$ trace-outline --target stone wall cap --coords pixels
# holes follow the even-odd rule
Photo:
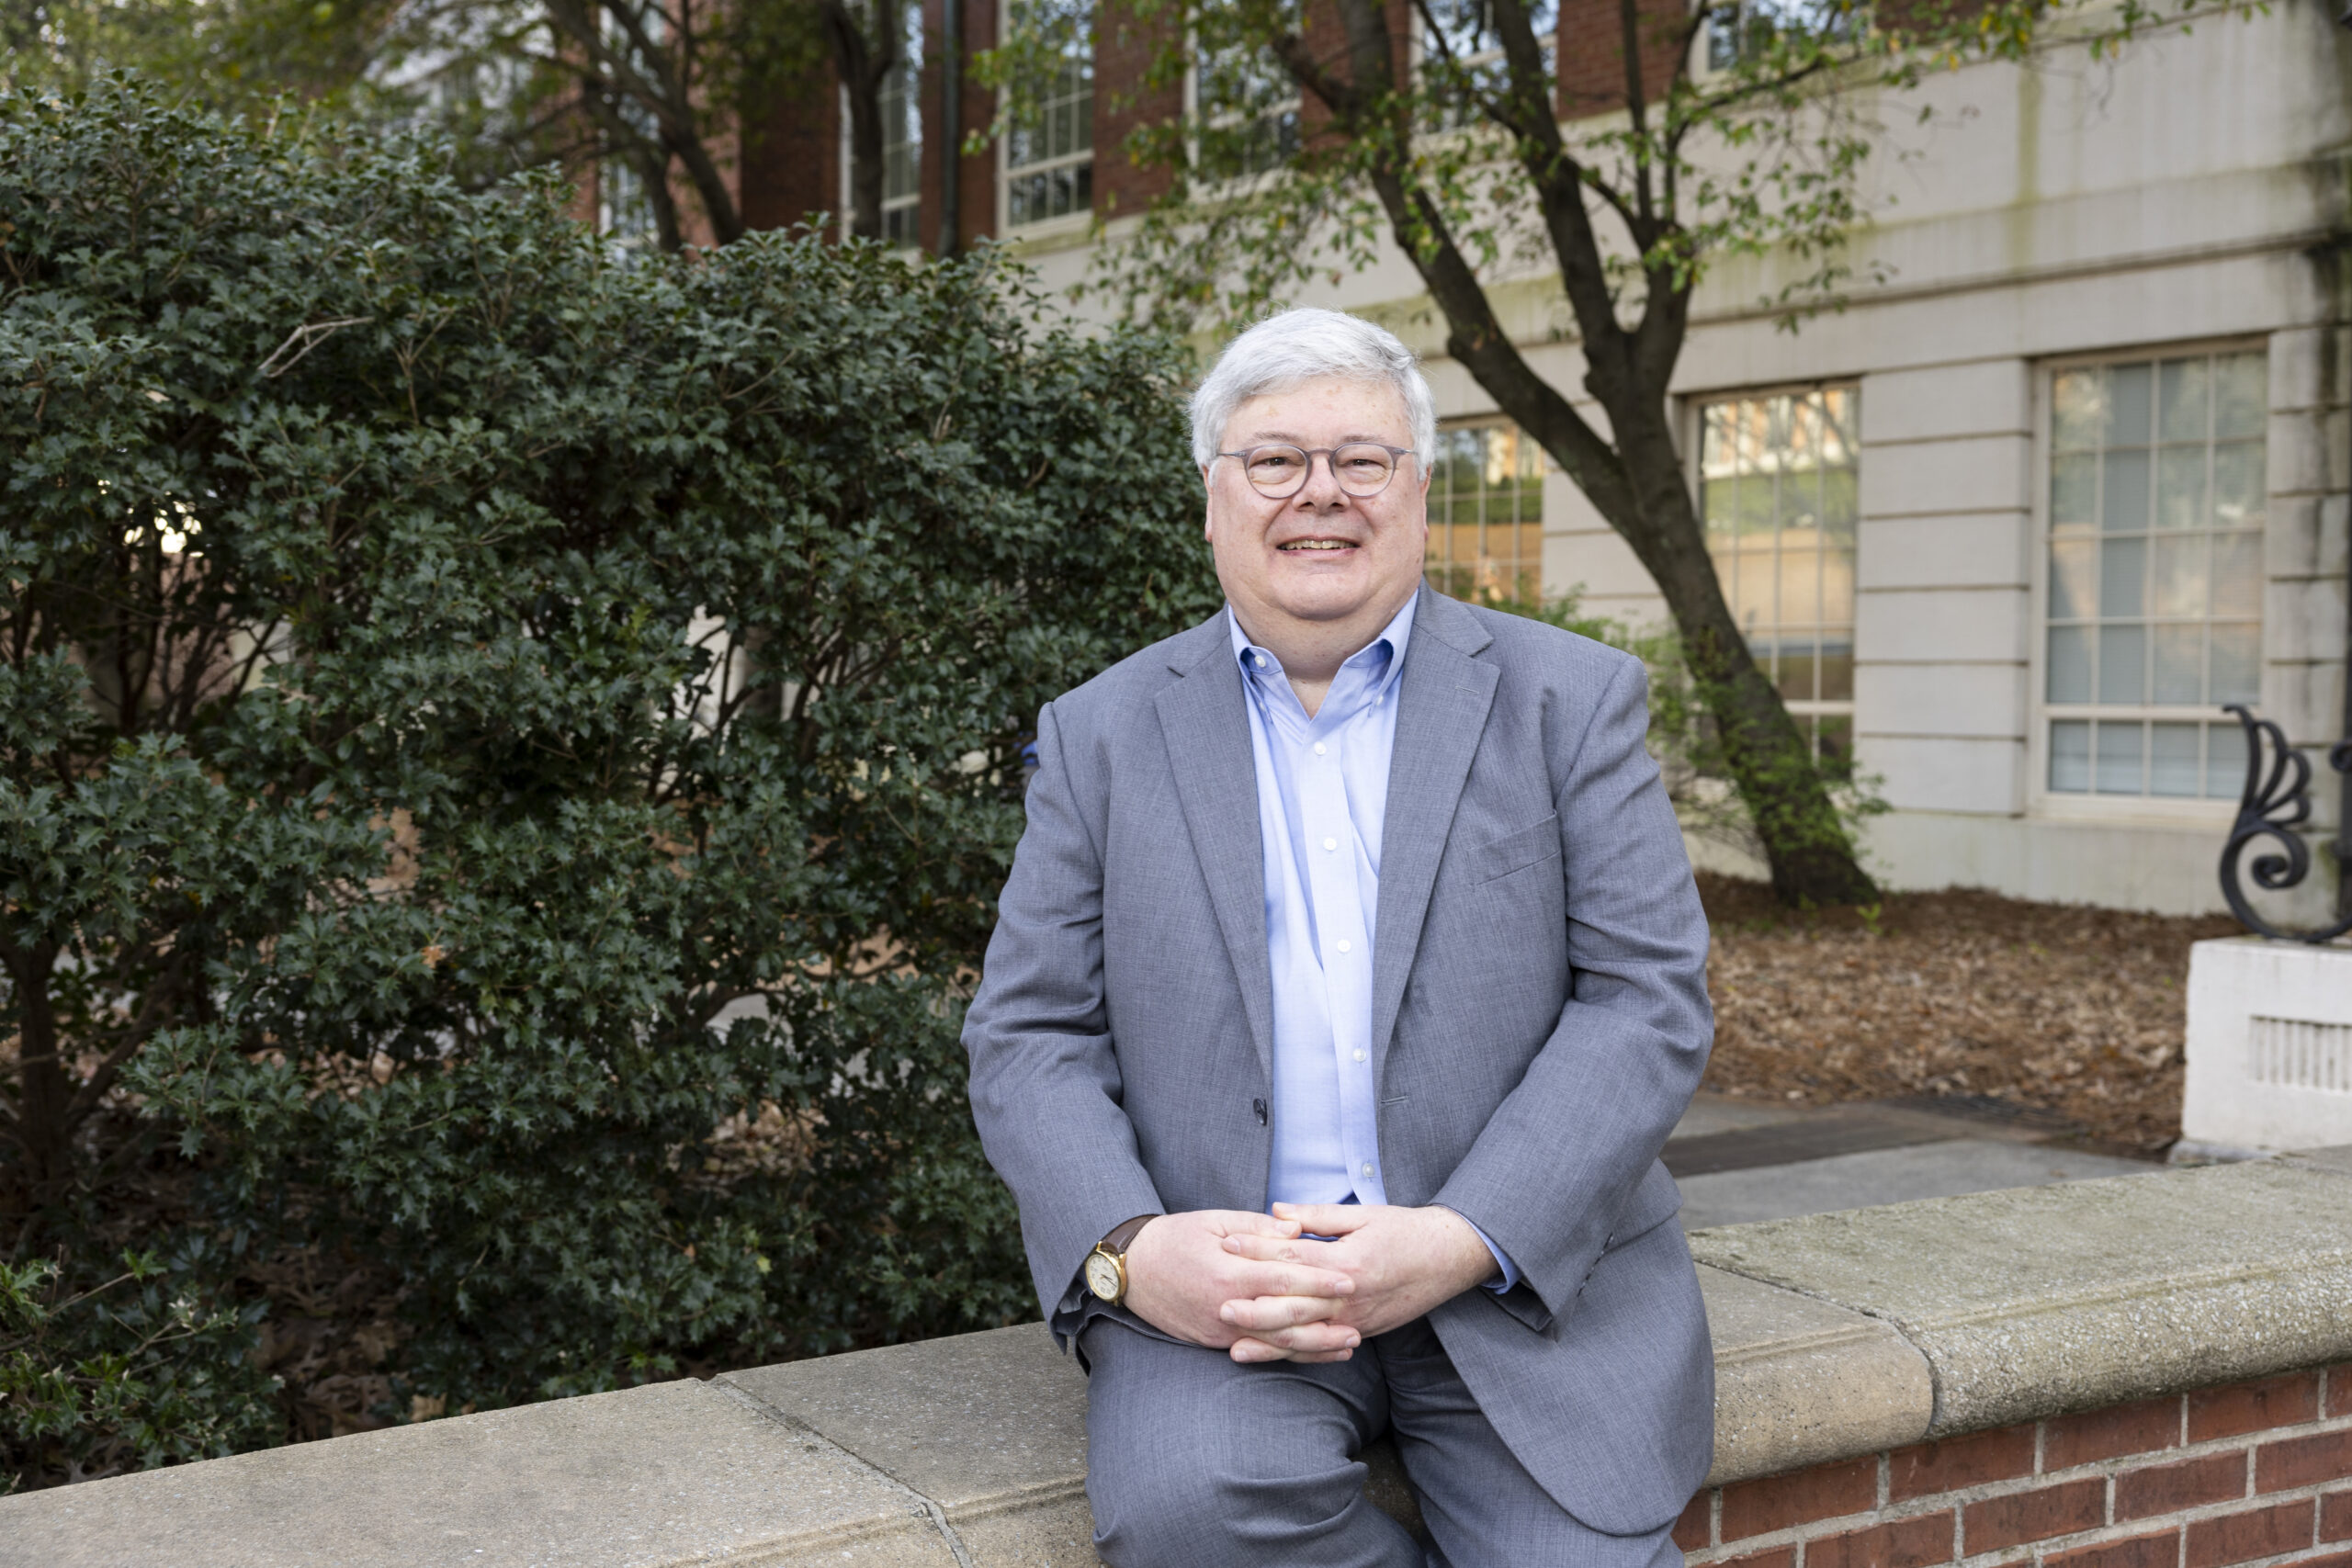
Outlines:
[[[2352,1357],[2352,1190],[2327,1156],[1990,1192],[1696,1232],[1692,1253],[1702,1263],[1889,1322],[1926,1358],[1935,1378],[1934,1437],[2031,1419]]]

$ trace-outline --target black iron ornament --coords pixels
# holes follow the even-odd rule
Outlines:
[[[2221,886],[2233,916],[2252,932],[2275,939],[2324,943],[2352,931],[2352,912],[2331,926],[2309,931],[2283,931],[2255,913],[2241,885],[2241,860],[2246,849],[2261,838],[2275,840],[2280,852],[2256,854],[2247,870],[2256,885],[2267,891],[2285,891],[2301,884],[2310,870],[2310,848],[2295,829],[2310,818],[2312,766],[2308,757],[2290,747],[2278,725],[2270,719],[2256,719],[2244,705],[2229,705],[2224,710],[2237,717],[2246,734],[2247,769],[2238,815],[2219,863]],[[2352,735],[2332,746],[2327,758],[2334,770],[2352,777]],[[2352,867],[2339,867],[2339,874],[2352,875]]]

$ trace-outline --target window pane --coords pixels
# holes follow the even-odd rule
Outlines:
[[[2059,452],[2096,449],[2104,420],[2103,372],[2098,367],[2062,372],[2053,380],[2053,443]]]
[[[2202,694],[2204,626],[2200,625],[2158,626],[2154,631],[2154,703],[2159,705],[2200,705]]]
[[[2090,723],[2081,720],[2061,720],[2051,725],[2050,769],[2049,788],[2054,793],[2087,793],[2090,786]]]
[[[2202,793],[2199,750],[2201,726],[2191,723],[2158,723],[2151,726],[2149,792],[2156,796],[2194,797]]]
[[[2076,626],[2050,628],[2047,681],[2047,700],[2054,704],[2086,704],[2092,700],[2092,629]]]
[[[1808,642],[1783,640],[1779,645],[1777,686],[1783,699],[1789,701],[1813,701],[1819,695],[1815,685],[1815,665],[1814,645]]]
[[[2213,525],[2232,529],[2256,526],[2263,521],[2267,508],[2264,449],[2259,444],[2238,444],[2216,446],[2214,454]]]
[[[2250,617],[2260,615],[2262,604],[2261,566],[2263,540],[2257,533],[2218,536],[2213,541],[2213,613],[2216,616]]]
[[[2192,442],[2201,448],[2209,435],[2208,364],[2204,359],[2198,358],[2168,362],[2160,367],[2159,438],[2165,442]]]
[[[2264,434],[2267,419],[2267,359],[2261,352],[2254,352],[2221,357],[2217,362],[2214,389],[2216,406],[2214,439],[2257,438]]]
[[[2094,786],[2097,793],[2137,795],[2143,791],[2144,727],[2137,722],[2108,722],[2096,725],[2096,770]]]
[[[2152,432],[2152,367],[2145,364],[2110,367],[2109,370],[2107,423],[2104,432],[2104,444],[2109,447],[2147,445]]]
[[[2132,617],[2143,614],[2146,563],[2146,541],[2140,539],[2109,539],[2103,542],[2100,552],[2100,614],[2109,617]]]
[[[2162,450],[2158,459],[2158,485],[2155,523],[2160,529],[2185,529],[2204,526],[2207,516],[2206,477],[2207,449],[2202,444],[2190,447],[2172,447]]]
[[[2101,703],[2137,705],[2145,701],[2145,676],[2144,664],[2146,643],[2144,629],[2138,625],[2103,626],[2098,631],[2098,699]]]
[[[2218,705],[2239,703],[2252,705],[2260,701],[2259,626],[2249,625],[2214,625],[2211,629],[2210,702]]]
[[[2083,453],[2056,457],[2052,468],[2052,521],[2053,529],[2088,528],[2097,523],[2098,457],[2092,454]]]
[[[2154,540],[2154,614],[2169,617],[2202,616],[2206,612],[2206,569],[2210,535],[2197,534],[2184,537],[2160,536]],[[2109,542],[2108,549],[2116,549],[2118,542]]]
[[[2205,794],[2213,798],[2235,798],[2243,794],[2247,759],[2245,732],[2235,722],[2213,724],[2208,727]]]
[[[2091,540],[2054,543],[2051,549],[2050,616],[2057,621],[2093,617],[2096,613],[2095,578],[2098,545]]]
[[[1820,552],[1810,548],[1791,548],[1785,542],[1781,559],[1781,585],[1779,622],[1785,626],[1812,626],[1821,619],[1820,565]],[[1813,531],[1792,531],[1795,537],[1804,537]]]
[[[1853,660],[1850,627],[1831,628],[1821,645],[1819,698],[1824,701],[1851,702],[1853,695]]]
[[[2150,491],[2149,453],[2143,449],[2107,452],[2104,461],[2104,481],[2101,513],[2102,527],[2108,532],[2137,532],[2149,527]]]

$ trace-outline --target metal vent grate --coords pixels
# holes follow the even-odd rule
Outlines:
[[[2255,1015],[2250,1021],[2251,1077],[2256,1082],[2322,1091],[2352,1094],[2352,1024],[2318,1022]]]

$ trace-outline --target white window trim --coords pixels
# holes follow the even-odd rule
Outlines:
[[[2053,718],[2102,717],[2232,722],[2218,704],[2199,710],[2143,705],[2052,705],[2047,699],[2051,468],[2054,414],[2054,379],[2064,371],[2104,365],[2144,363],[2177,357],[2271,351],[2267,333],[2246,336],[2158,344],[2042,359],[2034,366],[2030,570],[2025,814],[2031,818],[2120,825],[2192,826],[2203,831],[2233,821],[2239,803],[2235,797],[2185,797],[2060,793],[2049,789],[2050,728]],[[2256,716],[2268,713],[2275,698],[2270,652],[2273,626],[2266,601],[2258,658],[2262,680]],[[2267,488],[2263,536],[2267,562],[2272,511]]]
[[[1850,391],[1859,401],[1863,388],[1861,375],[1830,377],[1748,387],[1716,389],[1684,395],[1682,419],[1678,423],[1690,501],[1696,510],[1703,546],[1705,536],[1702,465],[1703,455],[1703,410],[1707,404],[1736,400],[1753,400],[1838,389]],[[1783,706],[1792,718],[1843,717],[1849,721],[1848,739],[1850,749],[1858,740],[1856,699],[1783,699]],[[1854,645],[1850,655],[1857,692],[1863,662],[1860,619],[1860,515],[1856,516],[1855,563],[1856,593],[1853,607]],[[1864,453],[1858,430],[1853,446],[1858,489]]]

